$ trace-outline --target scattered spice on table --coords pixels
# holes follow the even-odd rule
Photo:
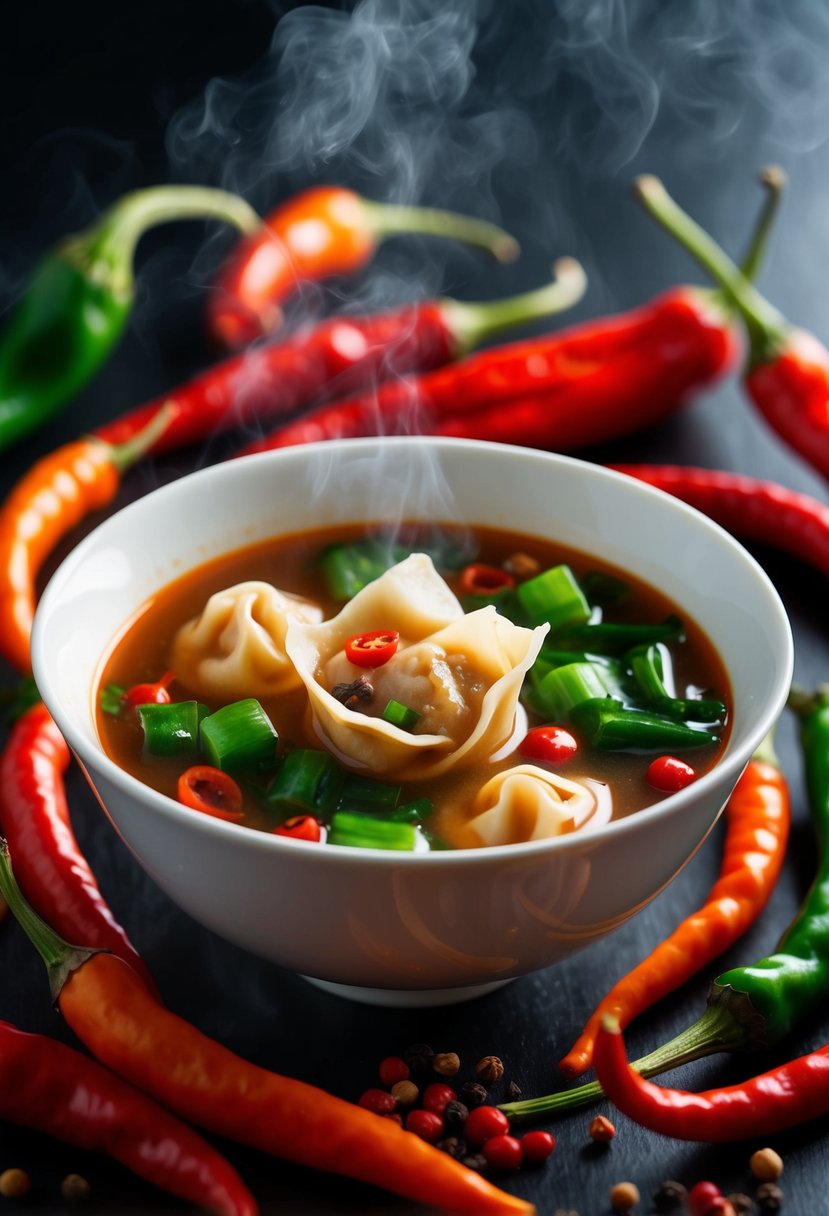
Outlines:
[[[10,1167],[0,1172],[0,1194],[3,1198],[16,1199],[25,1197],[31,1191],[31,1179],[27,1172],[17,1167]],[[2,1033],[2,1026],[0,1026],[0,1033]]]

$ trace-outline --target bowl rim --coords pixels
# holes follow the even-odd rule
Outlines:
[[[608,838],[645,830],[648,824],[679,814],[724,779],[734,784],[753,753],[775,724],[785,704],[794,667],[794,645],[790,621],[775,586],[759,562],[731,534],[700,511],[661,490],[617,470],[566,454],[488,441],[429,436],[376,436],[319,442],[256,453],[242,459],[264,465],[288,459],[313,459],[323,452],[329,457],[344,445],[358,453],[380,446],[391,449],[408,445],[449,450],[494,451],[506,457],[574,467],[600,479],[625,483],[629,492],[664,505],[680,515],[686,515],[719,538],[762,584],[780,635],[784,675],[776,696],[767,701],[740,749],[728,752],[705,774],[689,786],[623,818],[561,836],[512,844],[416,852],[363,849],[295,840],[193,812],[120,768],[97,742],[94,746],[94,761],[85,759],[90,743],[65,712],[50,680],[45,656],[47,630],[44,623],[61,583],[77,569],[115,520],[143,511],[146,503],[189,492],[189,487],[220,477],[238,462],[228,461],[189,472],[128,503],[96,526],[70,551],[51,576],[38,603],[32,631],[32,667],[40,696],[84,770],[95,765],[106,780],[128,796],[148,804],[163,816],[190,823],[195,831],[233,840],[239,845],[289,855],[298,848],[323,864],[341,864],[344,858],[364,865],[443,866],[457,864],[486,866],[535,854],[583,849],[586,841],[597,847]],[[209,560],[202,557],[182,569],[182,575]],[[96,669],[95,680],[99,677],[103,659]]]

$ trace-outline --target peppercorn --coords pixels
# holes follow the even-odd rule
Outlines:
[[[524,1162],[534,1165],[543,1164],[555,1149],[556,1143],[555,1137],[550,1133],[539,1130],[526,1132],[521,1141],[522,1153]]]
[[[773,1182],[764,1182],[756,1189],[755,1196],[758,1207],[763,1216],[771,1216],[781,1210],[784,1198],[782,1189]]]
[[[68,1202],[82,1201],[88,1198],[91,1192],[91,1188],[89,1183],[83,1176],[76,1174],[69,1174],[62,1180],[60,1190],[62,1198]]]
[[[484,1086],[476,1082],[466,1082],[462,1087],[460,1091],[459,1097],[470,1110],[485,1103],[488,1098],[488,1091]]]
[[[403,1053],[404,1060],[413,1074],[422,1074],[432,1069],[435,1053],[427,1044],[417,1043],[408,1047]]]
[[[594,1141],[601,1142],[608,1142],[616,1135],[616,1129],[612,1122],[604,1116],[596,1116],[590,1123],[588,1127],[588,1134]]]
[[[456,1100],[457,1096],[454,1090],[443,1082],[436,1082],[426,1086],[421,1095],[421,1104],[426,1109],[442,1115],[448,1103]]]
[[[390,1088],[398,1082],[409,1079],[409,1067],[402,1058],[391,1056],[382,1060],[379,1069],[379,1077],[381,1084]]]
[[[435,1147],[445,1152],[450,1156],[457,1159],[466,1153],[466,1146],[464,1141],[460,1138],[456,1136],[449,1136],[437,1141]]]
[[[397,1103],[403,1106],[411,1106],[417,1101],[420,1093],[418,1086],[409,1080],[401,1080],[392,1086],[391,1091],[391,1096],[395,1099]]]
[[[751,1173],[761,1182],[774,1182],[780,1177],[783,1171],[783,1160],[777,1152],[767,1147],[753,1153],[749,1162]]]
[[[376,1114],[383,1115],[391,1113],[395,1110],[396,1102],[391,1094],[378,1088],[370,1088],[363,1093],[358,1100],[358,1105]]]
[[[455,1099],[448,1102],[442,1111],[445,1123],[448,1129],[457,1130],[462,1129],[469,1115],[469,1110],[463,1103]]]
[[[487,1168],[488,1163],[485,1157],[481,1154],[471,1154],[462,1158],[462,1164],[468,1168],[480,1173],[484,1172]]]
[[[713,1181],[701,1180],[694,1185],[688,1193],[688,1204],[691,1216],[705,1216],[714,1200],[721,1197],[721,1190]]]
[[[440,1053],[434,1056],[433,1067],[434,1071],[440,1075],[445,1076],[453,1076],[457,1074],[460,1068],[460,1061],[459,1056],[455,1053]]]
[[[683,1206],[687,1196],[687,1189],[682,1183],[674,1180],[665,1180],[654,1193],[653,1198],[654,1207],[658,1213],[666,1213]]]
[[[539,573],[541,568],[538,560],[532,556],[523,552],[516,552],[508,557],[503,564],[504,570],[520,579],[530,578]]]
[[[416,1109],[408,1113],[405,1122],[405,1128],[429,1143],[434,1143],[441,1139],[444,1128],[443,1120],[436,1112],[420,1109]]]
[[[636,1185],[630,1182],[622,1182],[614,1185],[610,1192],[610,1204],[613,1212],[622,1213],[630,1211],[640,1201],[640,1193]]]
[[[719,1195],[713,1200],[706,1210],[705,1216],[736,1216],[733,1206],[728,1198],[723,1195]]]
[[[754,1203],[750,1196],[743,1193],[735,1193],[728,1196],[729,1199],[735,1212],[735,1216],[751,1216],[755,1209]]]
[[[519,1085],[514,1080],[510,1080],[507,1085],[506,1090],[506,1094],[507,1100],[511,1102],[519,1100],[522,1095],[522,1091]]]
[[[505,1133],[487,1139],[482,1147],[482,1153],[490,1167],[496,1170],[505,1172],[519,1169],[523,1158],[523,1152],[521,1143],[517,1138]]]
[[[0,1195],[5,1198],[21,1198],[28,1194],[31,1188],[31,1181],[28,1174],[24,1170],[17,1168],[9,1168],[0,1173]]]
[[[475,1073],[478,1078],[483,1084],[488,1086],[493,1084],[499,1080],[504,1074],[504,1066],[501,1060],[496,1056],[491,1055],[482,1058],[475,1066]]]

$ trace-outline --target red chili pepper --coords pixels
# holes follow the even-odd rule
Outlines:
[[[344,645],[345,655],[349,662],[364,668],[377,668],[389,661],[397,651],[399,640],[399,632],[395,630],[375,630],[348,638]]]
[[[38,1131],[85,1150],[102,1151],[154,1185],[199,1207],[224,1216],[256,1216],[259,1207],[232,1166],[194,1130],[187,1126],[147,1096],[75,1049],[39,1034],[26,1033],[0,1021],[0,1117],[12,1123]]]
[[[645,1079],[628,1064],[620,1027],[609,1017],[599,1028],[595,1045],[594,1062],[599,1079],[609,1099],[634,1121],[661,1134],[679,1139],[719,1143],[765,1136],[800,1125],[829,1111],[829,1045],[736,1085],[699,1093],[663,1088]]]
[[[462,594],[485,596],[513,588],[516,581],[512,575],[503,569],[482,563],[474,563],[463,569],[460,575],[459,585]]]
[[[610,467],[665,491],[699,510],[739,538],[771,545],[799,558],[829,576],[829,506],[808,495],[791,490],[774,482],[758,480],[742,474],[693,467],[625,464]]]
[[[241,455],[315,441],[379,434],[413,433],[444,435],[547,447],[562,451],[615,438],[656,423],[695,389],[725,373],[735,362],[738,346],[732,322],[711,294],[689,287],[668,292],[647,306],[621,316],[586,323],[561,332],[487,350],[447,368],[381,383],[376,390],[323,406],[242,450]]]
[[[397,206],[369,201],[344,188],[322,186],[306,190],[282,203],[265,217],[263,230],[238,242],[222,269],[208,305],[208,322],[211,333],[221,342],[232,347],[243,345],[278,327],[282,321],[282,307],[288,297],[304,284],[331,276],[356,273],[370,261],[380,241],[400,233],[422,233],[447,237],[484,249],[499,261],[513,261],[519,249],[513,237],[491,223],[448,212],[409,206]]]
[[[322,837],[322,828],[319,820],[309,815],[291,817],[273,831],[275,835],[315,842],[319,842]]]
[[[94,953],[68,945],[27,906],[14,879],[6,843],[0,843],[0,887],[14,915],[47,964],[53,984],[53,996],[69,1027],[99,1061],[158,1100],[169,1110],[212,1133],[305,1166],[363,1180],[418,1202],[477,1216],[532,1216],[533,1206],[498,1189],[475,1172],[401,1128],[397,1123],[304,1083],[251,1064],[161,1006],[130,967],[110,953]]]
[[[112,952],[131,965],[154,992],[156,988],[147,968],[113,916],[76,841],[69,816],[63,779],[70,760],[69,748],[43,703],[37,703],[17,721],[0,757],[0,826],[15,854],[18,876],[28,899],[41,914],[48,917],[63,936]]]
[[[154,454],[172,451],[235,427],[260,427],[283,420],[323,399],[354,392],[393,376],[436,368],[457,359],[502,330],[563,310],[578,301],[585,288],[584,271],[573,259],[565,258],[554,264],[556,278],[539,289],[502,300],[474,303],[445,299],[424,302],[383,313],[361,317],[337,317],[303,329],[282,342],[256,348],[214,366],[183,385],[97,429],[96,436],[114,445],[128,441],[164,407],[170,412],[170,422],[151,448]]]
[[[121,699],[125,708],[132,708],[144,704],[170,704],[171,698],[168,688],[175,678],[175,672],[167,671],[159,681],[138,684],[133,686],[124,693]]]
[[[814,335],[790,325],[758,292],[714,241],[670,197],[659,180],[649,176],[638,179],[636,186],[638,196],[649,212],[704,268],[743,316],[748,332],[750,348],[745,384],[749,395],[769,425],[786,443],[829,480],[829,350]],[[780,175],[779,170],[767,171]]]
[[[16,485],[0,509],[0,654],[22,674],[30,671],[30,638],[36,598],[35,582],[42,565],[58,541],[80,522],[86,514],[111,502],[119,488],[121,472],[146,452],[168,423],[168,412],[162,409],[145,429],[135,435],[128,444],[116,447],[95,438],[80,439],[62,447],[33,465]]]
[[[675,989],[730,946],[756,920],[771,895],[783,864],[790,827],[790,804],[788,788],[769,738],[753,757],[733,791],[725,810],[727,828],[719,875],[702,906],[689,916],[633,970],[617,982],[590,1016],[581,1035],[559,1065],[567,1076],[580,1076],[591,1064],[596,1036],[603,1017],[610,1014],[623,1026]]]
[[[226,773],[209,765],[199,765],[191,767],[179,776],[177,787],[177,800],[191,809],[231,822],[238,822],[242,820],[242,792],[236,781]]]

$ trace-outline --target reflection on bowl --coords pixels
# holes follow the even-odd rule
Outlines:
[[[678,873],[708,833],[747,761],[782,709],[793,669],[791,633],[780,600],[759,566],[733,539],[696,512],[642,484],[578,460],[513,447],[432,439],[368,439],[288,449],[216,466],[177,481],[120,511],[84,540],[61,565],[42,597],[33,634],[33,671],[43,698],[79,758],[115,828],[160,887],[192,917],[237,944],[343,993],[388,1004],[448,1003],[556,962],[613,930],[648,902]],[[142,604],[165,584],[213,557],[273,536],[353,522],[402,519],[461,521],[548,538],[602,558],[657,587],[700,625],[723,659],[732,685],[732,729],[721,761],[694,784],[636,815],[554,839],[500,847],[408,854],[298,843],[190,812],[122,771],[105,755],[96,730],[93,698],[103,656]]]

